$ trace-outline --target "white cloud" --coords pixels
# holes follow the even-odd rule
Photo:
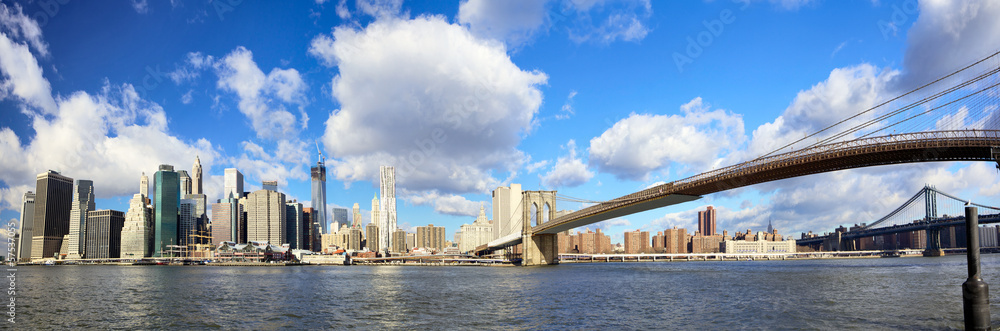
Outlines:
[[[31,53],[28,46],[10,39],[6,33],[0,32],[0,70],[3,74],[0,83],[0,100],[7,99],[11,94],[22,101],[28,106],[38,109],[50,115],[56,111],[56,103],[52,95],[50,84],[43,76],[43,71],[36,59]]]
[[[395,17],[401,15],[402,0],[357,0],[356,3],[357,10],[368,15],[379,19]]]
[[[149,8],[147,0],[131,0],[131,4],[133,8],[136,12],[141,14],[145,14],[149,12]]]
[[[338,16],[342,19],[349,19],[351,16],[350,12],[347,7],[346,4],[347,0],[340,0],[337,5],[335,9]],[[317,2],[320,1],[327,1],[325,0],[317,0]]]
[[[193,90],[188,90],[188,92],[187,92],[181,96],[181,100],[182,104],[190,104],[193,100],[193,95],[192,97]]]
[[[542,29],[546,22],[546,1],[534,0],[508,0],[502,1],[480,0],[468,0],[462,2],[459,7],[458,20],[461,24],[467,25],[472,33],[478,36],[503,41],[512,47],[516,47],[529,41],[535,33]]]
[[[24,39],[42,57],[48,57],[48,45],[43,39],[41,28],[34,20],[23,14],[22,7],[18,4],[14,4],[13,8],[9,7],[5,4],[0,4],[0,26],[3,32],[9,34],[10,39]]]
[[[540,177],[544,186],[552,188],[563,187],[573,187],[581,185],[590,180],[595,175],[587,167],[581,159],[576,156],[576,145],[575,141],[571,139],[565,146],[569,154],[565,156],[559,157],[551,171]]]
[[[309,179],[309,174],[302,166],[309,164],[308,144],[296,139],[283,139],[278,141],[273,152],[269,152],[262,146],[250,141],[245,141],[241,143],[243,151],[241,155],[232,160],[233,165],[246,175],[248,182],[251,178],[257,181],[274,180],[279,182],[279,186],[287,186],[289,179],[305,180]]]
[[[192,81],[199,77],[202,70],[211,67],[215,65],[215,57],[202,55],[200,52],[191,52],[187,54],[185,62],[172,72],[167,73],[167,76],[176,84],[180,84],[188,81]]]
[[[404,20],[389,19],[375,21],[362,30],[338,26],[323,58],[337,64],[339,73],[332,81],[332,94],[342,107],[328,118],[323,143],[331,158],[328,165],[336,179],[348,182],[377,179],[379,165],[396,165],[397,186],[414,191],[439,190],[443,193],[487,192],[500,182],[493,175],[517,170],[526,158],[516,147],[529,131],[543,98],[537,86],[546,83],[547,76],[540,72],[523,71],[513,64],[500,42],[478,39],[461,26],[447,23],[444,18],[435,16]]]
[[[471,201],[462,196],[453,194],[441,194],[436,191],[413,192],[403,191],[401,197],[407,201],[415,205],[433,205],[435,212],[442,214],[460,216],[469,216],[474,217],[478,216],[480,206],[484,205],[484,202],[477,202]]]
[[[560,111],[555,117],[558,120],[567,119],[576,113],[575,112],[572,106],[574,97],[577,95],[577,91],[571,90],[567,97],[566,101],[561,108]]]
[[[218,88],[235,93],[239,97],[238,107],[241,112],[248,117],[253,128],[259,137],[269,139],[277,139],[282,137],[295,136],[298,130],[295,125],[297,121],[296,117],[285,109],[283,104],[277,101],[288,103],[297,103],[301,108],[305,103],[304,93],[307,88],[297,70],[273,68],[266,76],[253,60],[251,52],[243,47],[239,47],[215,64],[216,70],[219,77]]]
[[[711,166],[719,165],[720,156],[740,146],[745,139],[742,116],[719,109],[711,111],[699,96],[681,107],[682,115],[653,115],[632,113],[629,117],[619,121],[598,137],[591,139],[589,151],[589,162],[602,171],[610,173],[621,179],[645,180],[652,171],[665,167],[673,161],[693,167],[696,172],[707,170]]]
[[[920,11],[915,23],[907,33],[907,45],[904,60],[907,78],[902,81],[905,88],[916,87],[960,68],[997,51],[997,47],[1000,43],[1000,20],[995,19],[1000,15],[1000,1],[952,1],[930,0],[919,2]]]
[[[647,21],[652,15],[652,7],[649,0],[628,0],[612,3],[602,0],[572,0],[569,4],[564,6],[564,13],[568,12],[565,7],[570,7],[576,15],[567,22],[569,38],[574,41],[579,43],[591,41],[603,44],[608,44],[617,40],[636,42],[641,41],[650,31]]]

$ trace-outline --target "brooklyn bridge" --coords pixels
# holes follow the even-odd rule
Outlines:
[[[920,162],[979,161],[1000,162],[1000,112],[996,112],[1000,95],[1000,51],[941,77],[847,117],[794,141],[774,143],[779,147],[764,155],[729,166],[649,188],[606,201],[593,201],[559,195],[556,191],[524,191],[522,195],[522,222],[501,230],[500,238],[489,243],[485,250],[499,250],[523,243],[522,265],[558,264],[557,233],[582,226],[627,215],[699,199],[705,195],[747,186],[790,178],[849,169]],[[841,239],[879,234],[880,229],[903,226],[926,231],[933,235],[943,226],[960,220],[926,213],[921,223],[899,224],[901,218],[884,219],[867,226],[864,230],[841,235]],[[585,203],[590,206],[555,218],[556,200]],[[925,189],[918,194],[952,197],[937,191]],[[994,216],[983,217],[982,222],[992,222]],[[939,245],[933,239],[927,246]],[[990,206],[984,210],[997,211]]]

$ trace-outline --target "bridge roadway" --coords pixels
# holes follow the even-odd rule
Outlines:
[[[703,195],[761,183],[796,177],[840,170],[884,165],[923,162],[952,161],[996,161],[1000,153],[1000,130],[952,130],[911,133],[865,138],[828,144],[760,158],[664,184],[590,206],[541,224],[534,225],[531,229],[533,235],[554,234],[574,228],[626,215],[699,199]],[[502,247],[510,243],[493,242],[490,247]],[[521,240],[512,236],[511,243]]]
[[[929,221],[919,221],[912,223],[898,225],[843,233],[841,238],[847,240],[889,234],[909,232],[949,226],[961,225],[965,225],[965,216],[955,217],[937,219]],[[830,236],[828,235],[810,238],[800,239],[796,241],[796,245],[805,245],[820,244]],[[1000,214],[979,215],[979,224],[983,224],[1000,223]]]

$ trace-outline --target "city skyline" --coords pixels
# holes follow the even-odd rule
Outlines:
[[[64,4],[52,15],[36,3],[4,4],[11,14],[0,38],[12,47],[3,57],[22,59],[27,68],[0,67],[6,91],[0,95],[0,152],[0,219],[18,221],[25,192],[34,190],[34,176],[51,168],[75,179],[93,180],[98,209],[128,210],[139,174],[154,175],[159,164],[186,165],[192,193],[204,191],[209,205],[223,196],[226,167],[246,172],[247,193],[274,179],[289,198],[309,204],[314,144],[328,157],[327,207],[347,208],[380,193],[378,165],[396,166],[399,226],[409,231],[431,223],[453,230],[475,219],[481,205],[493,216],[491,190],[520,183],[525,191],[554,189],[565,195],[599,201],[766,153],[773,145],[899,93],[902,81],[923,82],[996,50],[1000,37],[976,31],[996,31],[997,3],[973,3],[977,11],[963,11],[965,4],[784,2],[645,3],[637,2],[582,4],[554,1],[502,11],[470,1],[457,3],[406,3],[366,7],[353,2],[301,3],[279,8],[248,2],[222,12],[210,6],[151,3],[143,7],[128,3]],[[674,226],[696,229],[695,212],[711,204],[718,210],[718,229],[765,229],[770,221],[787,233],[832,231],[836,226],[876,220],[925,182],[985,203],[1000,198],[999,181],[990,164],[962,162],[907,165],[843,171],[760,185],[710,196],[700,201],[610,220],[598,225],[618,243],[624,230],[654,231]],[[245,38],[245,26],[284,26]],[[420,48],[405,48],[396,38],[413,34]],[[88,20],[98,11],[116,18],[98,23]],[[577,210],[582,204],[561,202],[557,210]],[[399,62],[416,69],[408,74],[389,64]],[[380,95],[365,95],[372,86],[385,86]],[[188,33],[188,26],[218,34]],[[829,20],[857,22],[845,27]],[[448,69],[431,75],[424,68]],[[513,15],[483,16],[483,11]],[[302,17],[291,24],[280,19]],[[400,56],[383,59],[369,54]]]

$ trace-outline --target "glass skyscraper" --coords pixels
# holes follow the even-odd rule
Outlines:
[[[162,256],[161,253],[166,250],[166,245],[178,245],[177,236],[178,221],[180,198],[180,180],[179,175],[171,165],[160,165],[159,169],[154,176],[155,193],[154,204],[154,217],[155,221],[154,240],[154,256]]]
[[[324,158],[320,152],[318,164],[311,168],[312,190],[312,206],[313,210],[312,217],[314,223],[318,223],[322,234],[326,234],[330,233],[328,227],[328,219],[326,211],[326,204],[327,200],[326,189],[326,168],[324,164]]]

